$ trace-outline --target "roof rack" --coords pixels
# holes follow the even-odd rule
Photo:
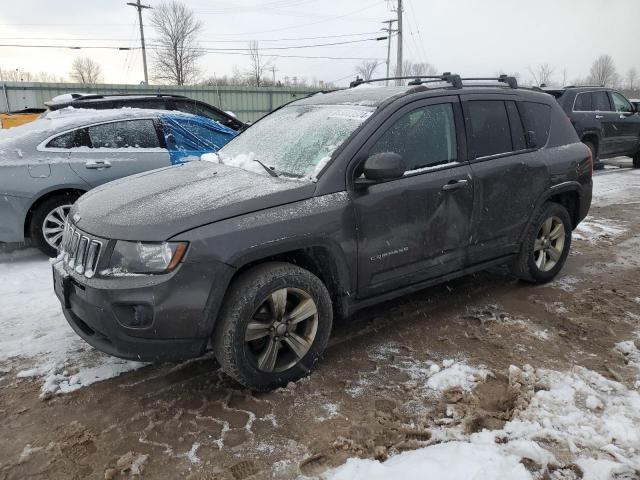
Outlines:
[[[146,92],[140,92],[138,93],[122,93],[94,94],[90,93],[86,94],[72,94],[73,100],[98,99],[102,98],[135,96],[138,97],[140,96],[145,97],[175,97],[184,98],[184,95],[172,94],[166,94]]]
[[[450,72],[444,72],[443,74],[434,76],[401,76],[380,78],[365,80],[358,77],[350,83],[350,88],[352,88],[367,83],[392,80],[412,80],[407,84],[413,86],[429,83],[447,82],[454,88],[459,89],[464,87],[463,81],[495,81],[506,84],[513,89],[518,89],[517,79],[513,76],[501,75],[498,77],[474,77],[462,78],[457,74],[453,74]]]
[[[604,85],[570,85],[562,87],[563,89],[574,88],[605,88]]]

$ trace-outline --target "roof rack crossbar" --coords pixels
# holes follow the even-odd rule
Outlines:
[[[470,77],[460,79],[466,81],[495,81],[507,84],[510,88],[514,89],[518,88],[517,80],[515,77],[506,75],[501,75],[498,77]]]
[[[358,77],[350,83],[350,88],[352,88],[366,83],[370,83],[382,81],[397,80],[412,80],[407,84],[411,86],[419,85],[423,83],[441,82],[443,81],[451,84],[455,88],[462,88],[462,84],[459,75],[448,72],[444,72],[442,75],[425,75],[403,76],[387,77],[365,80]]]

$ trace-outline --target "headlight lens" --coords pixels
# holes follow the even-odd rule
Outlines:
[[[173,242],[151,243],[122,241],[118,240],[116,244],[111,256],[109,270],[104,274],[116,276],[119,274],[153,274],[164,273],[173,270],[183,258],[187,248],[187,242]]]

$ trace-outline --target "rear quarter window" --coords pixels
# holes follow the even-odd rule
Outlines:
[[[551,120],[551,108],[549,105],[526,101],[521,103],[521,106],[523,113],[526,131],[532,131],[535,133],[538,149],[547,143],[549,136]]]

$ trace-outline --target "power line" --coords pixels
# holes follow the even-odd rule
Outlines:
[[[117,38],[109,37],[0,37],[0,40],[46,40],[69,41],[114,41],[126,42],[128,41]],[[260,42],[292,41],[336,38],[350,37],[376,34],[380,31],[370,31],[368,32],[364,32],[348,34],[330,35],[303,37],[291,37],[271,39],[253,39]],[[199,40],[200,43],[246,43],[245,39],[239,40],[217,39],[208,39],[206,40]]]
[[[92,45],[60,45],[40,44],[36,45],[26,44],[0,44],[0,47],[21,48],[50,48],[73,49],[105,49],[124,50],[142,49],[143,47],[102,46]],[[324,43],[307,45],[302,45],[275,47],[268,47],[260,48],[260,50],[284,50],[306,48],[312,48],[330,46],[335,46],[349,44],[386,40],[386,36],[381,37],[372,38],[339,42]],[[218,51],[249,51],[251,48],[243,48],[237,47],[231,48],[197,47],[193,50],[200,51],[207,51],[211,50]],[[153,46],[158,46],[158,44],[150,43]]]

